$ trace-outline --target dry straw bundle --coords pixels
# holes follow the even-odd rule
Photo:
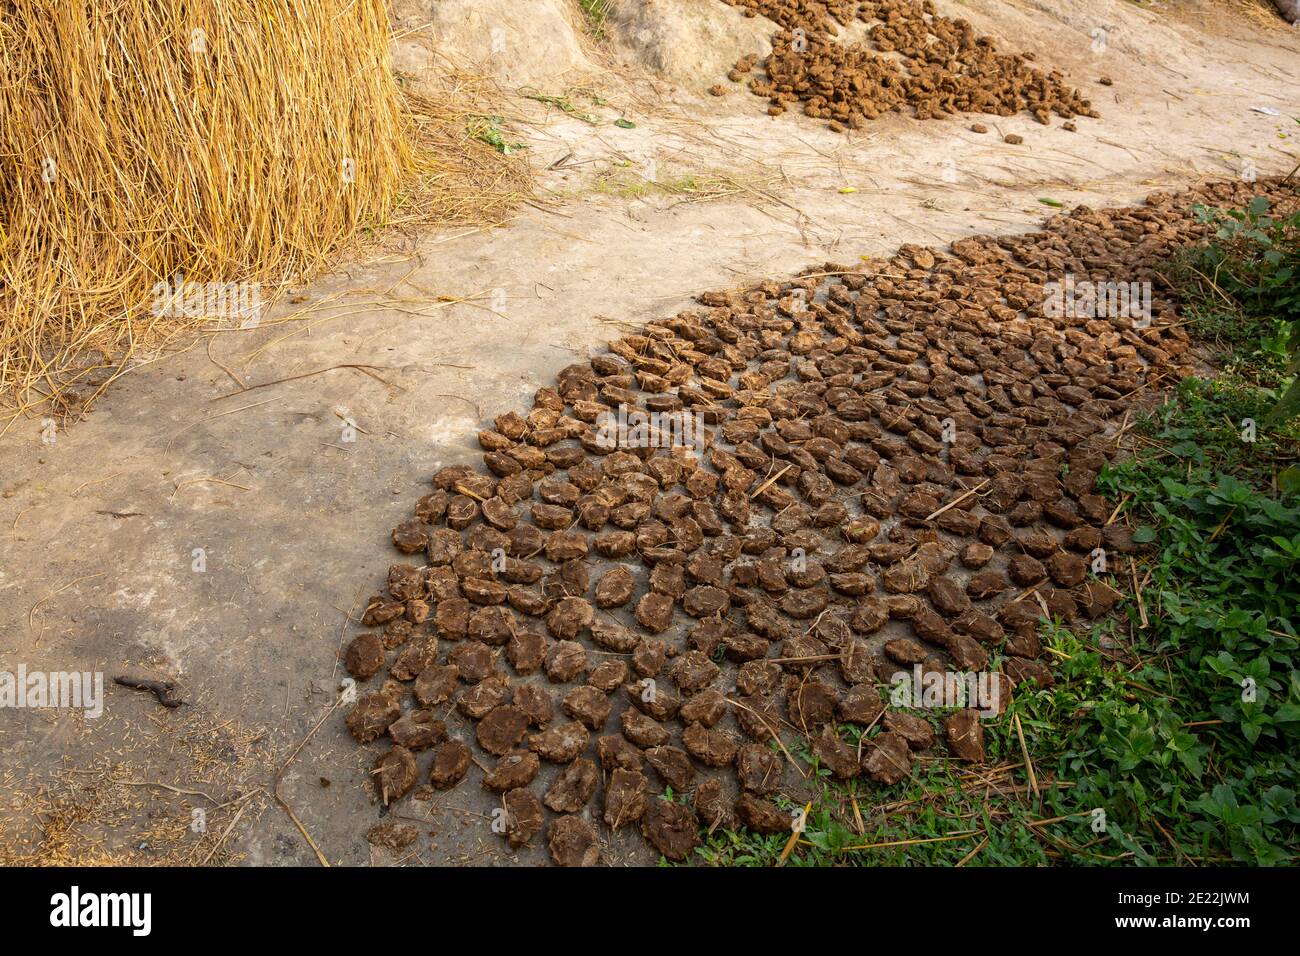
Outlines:
[[[309,273],[360,228],[462,213],[470,195],[480,196],[477,211],[503,197],[501,183],[512,178],[449,120],[451,108],[400,90],[389,66],[389,32],[383,0],[51,0],[0,0],[0,386],[0,399],[23,409],[63,410],[93,399],[135,349],[156,344],[196,317],[237,327],[239,317],[206,315],[204,308],[159,307],[159,290],[187,280],[227,289],[232,283],[279,282]]]

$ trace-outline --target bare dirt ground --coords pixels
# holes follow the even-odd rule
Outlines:
[[[702,92],[723,77],[668,81],[616,50],[609,71],[587,41],[530,36],[527,18],[506,23],[507,51],[552,39],[570,53],[501,81],[570,102],[597,124],[527,96],[515,96],[505,136],[526,143],[542,192],[502,228],[419,233],[302,289],[255,329],[224,332],[155,358],[122,379],[84,422],[52,432],[38,420],[17,420],[0,439],[0,640],[4,668],[138,674],[177,681],[186,706],[166,711],[148,694],[108,685],[102,718],[52,711],[5,711],[0,720],[0,847],[11,860],[283,863],[542,863],[542,848],[511,853],[487,826],[496,797],[466,786],[423,805],[432,838],[398,854],[370,847],[364,833],[381,815],[361,785],[370,768],[334,710],[342,667],[336,656],[365,597],[377,588],[392,557],[387,537],[438,466],[472,461],[486,416],[528,406],[535,389],[627,327],[681,310],[696,292],[791,274],[810,265],[891,253],[900,243],[943,244],[969,234],[1030,229],[1050,210],[1044,203],[1115,205],[1212,176],[1285,174],[1300,162],[1300,31],[1241,17],[1239,7],[1210,3],[1151,6],[1088,1],[1081,3],[936,4],[1065,74],[1103,113],[1073,133],[1020,116],[919,122],[893,114],[846,135],[793,113],[774,119],[740,86],[721,99]],[[610,835],[602,858],[613,865],[651,860],[640,840]],[[421,70],[426,55],[401,40],[398,66]],[[397,25],[412,31],[429,20],[414,3]],[[459,53],[449,26],[437,54]],[[193,828],[195,807],[206,811],[206,826]]]

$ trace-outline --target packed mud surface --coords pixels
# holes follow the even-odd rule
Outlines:
[[[918,754],[982,763],[984,735],[976,707],[932,713],[890,701],[897,674],[989,675],[989,712],[1002,711],[1020,683],[1052,684],[1039,633],[1045,619],[1073,622],[1107,615],[1121,596],[1094,572],[1121,564],[1138,548],[1095,482],[1116,447],[1115,435],[1144,393],[1194,371],[1196,360],[1164,278],[1177,248],[1206,234],[1193,205],[1238,206],[1261,192],[1283,207],[1296,203],[1295,186],[1276,180],[1153,194],[1141,207],[1061,213],[1040,233],[962,238],[945,250],[905,244],[892,259],[815,269],[794,280],[699,296],[699,306],[611,342],[608,353],[565,368],[525,414],[506,410],[479,436],[484,468],[442,467],[391,538],[398,553],[383,591],[370,599],[344,659],[361,692],[344,720],[354,738],[375,749],[373,795],[384,808],[466,784],[501,795],[491,828],[513,847],[543,841],[558,864],[596,863],[603,829],[638,828],[654,850],[673,862],[689,859],[705,828],[744,826],[762,833],[789,832],[792,816],[776,798],[820,766],[842,781],[863,776],[880,787],[905,781]]]
[[[775,116],[799,104],[807,116],[829,120],[831,129],[860,128],[890,111],[907,112],[919,119],[938,119],[965,112],[1010,116],[1026,110],[1045,126],[1053,113],[1068,121],[1077,116],[1098,117],[1090,101],[1066,83],[1060,71],[1037,69],[1032,53],[1002,54],[991,37],[979,35],[969,21],[941,16],[929,0],[883,0],[864,2],[804,0],[723,0],[751,15],[761,14],[782,27],[772,40],[773,52],[760,64],[765,74],[749,79],[750,92],[770,99],[769,114]],[[748,55],[737,62],[728,79],[738,83],[753,71],[759,56]],[[869,25],[861,41],[841,40],[841,34],[854,22]],[[712,92],[723,96],[726,87],[718,86]]]

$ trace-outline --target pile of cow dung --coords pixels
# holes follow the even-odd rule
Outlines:
[[[1041,657],[1040,628],[1047,615],[1068,623],[1105,616],[1121,597],[1087,560],[1100,547],[1116,567],[1136,546],[1094,484],[1113,449],[1116,423],[1145,388],[1171,383],[1191,368],[1191,344],[1159,277],[1176,247],[1207,234],[1190,210],[1193,202],[1240,205],[1258,192],[1295,198],[1294,186],[1262,182],[1213,184],[1182,195],[1154,194],[1141,207],[1061,213],[1035,234],[962,238],[945,251],[906,245],[892,258],[699,297],[700,307],[651,323],[538,391],[530,413],[505,412],[480,436],[486,472],[467,466],[442,467],[392,541],[412,561],[391,566],[386,593],[371,598],[345,659],[352,676],[379,683],[347,713],[346,727],[363,744],[387,737],[372,778],[384,804],[457,786],[479,762],[483,786],[503,799],[504,838],[517,847],[544,838],[556,863],[595,863],[601,845],[594,820],[612,829],[635,826],[668,860],[687,860],[707,827],[789,833],[792,817],[772,800],[807,773],[795,755],[809,752],[836,777],[893,786],[908,777],[915,754],[980,763],[985,735],[976,710],[911,711],[891,706],[888,684],[896,671],[995,673],[1002,709],[1018,685],[1050,686],[1053,672]],[[1155,284],[1150,323],[1043,309],[1044,284],[1067,277]],[[698,415],[706,423],[707,447],[608,447],[595,429],[619,409]],[[846,724],[864,729],[858,749],[841,736]]]
[[[767,75],[750,80],[751,92],[770,99],[769,114],[779,115],[800,102],[806,115],[830,121],[831,129],[859,128],[886,113],[911,108],[917,119],[933,119],[965,112],[1010,116],[1027,109],[1040,122],[1047,125],[1053,112],[1069,121],[1075,116],[1099,116],[1090,103],[1055,70],[1046,73],[1032,66],[1033,54],[999,54],[991,37],[977,35],[969,21],[938,16],[930,0],[868,0],[864,2],[804,0],[723,0],[751,15],[762,14],[782,27],[773,38],[773,52],[763,63]],[[837,42],[840,28],[856,19],[870,24],[867,34],[872,44]],[[758,56],[744,56],[728,76],[737,83],[756,67]]]

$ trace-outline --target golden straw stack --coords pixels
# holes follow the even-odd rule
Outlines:
[[[176,331],[177,317],[158,314],[156,288],[180,280],[204,283],[281,282],[307,273],[360,227],[385,225],[401,206],[431,211],[426,185],[441,178],[429,147],[430,106],[400,91],[389,66],[389,31],[381,0],[0,0],[0,389],[0,399],[22,409],[64,410],[117,370],[133,349]],[[232,327],[229,317],[203,317]]]

